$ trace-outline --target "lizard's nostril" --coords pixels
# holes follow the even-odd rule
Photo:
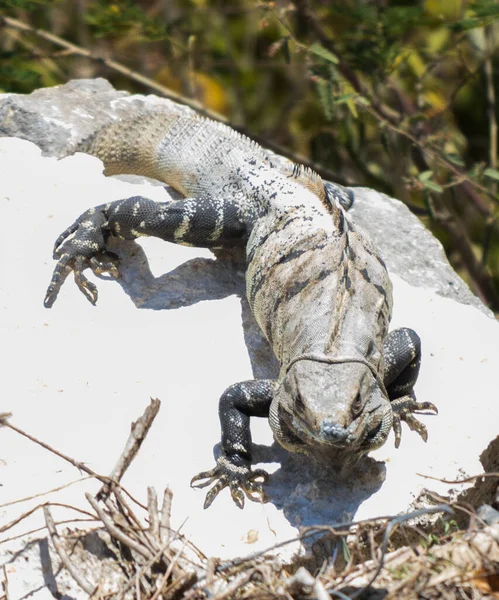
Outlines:
[[[333,421],[326,421],[322,423],[321,430],[323,435],[329,440],[333,442],[339,442],[343,441],[347,438],[348,434],[347,430],[342,426],[338,423]]]

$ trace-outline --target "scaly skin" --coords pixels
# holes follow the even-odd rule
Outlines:
[[[432,404],[415,402],[412,391],[420,367],[420,340],[414,332],[405,328],[388,334],[392,305],[392,288],[385,266],[365,234],[353,223],[344,210],[353,200],[350,192],[322,181],[316,174],[298,167],[288,170],[275,167],[262,148],[227,127],[177,109],[172,102],[170,110],[153,110],[105,127],[81,148],[103,160],[107,174],[128,172],[150,176],[170,184],[187,198],[162,204],[138,196],[95,207],[79,217],[56,241],[57,265],[45,298],[48,307],[54,302],[63,271],[73,269],[77,285],[91,302],[97,302],[97,289],[83,276],[84,267],[117,272],[106,246],[109,235],[129,239],[149,235],[180,244],[211,248],[245,246],[247,261],[247,296],[253,313],[282,367],[278,380],[255,380],[232,385],[221,397],[219,410],[222,429],[222,452],[214,469],[195,476],[192,483],[202,487],[214,482],[204,505],[209,506],[219,491],[228,485],[236,505],[243,507],[245,498],[262,499],[266,472],[251,470],[251,438],[249,426],[250,416],[268,417],[276,439],[286,448],[326,461],[344,471],[369,451],[382,445],[393,426],[400,442],[400,420],[405,420],[426,439],[426,428],[412,415],[416,410],[436,410]]]

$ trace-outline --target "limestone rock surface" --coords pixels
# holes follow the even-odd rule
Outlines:
[[[3,228],[0,244],[2,271],[0,286],[2,339],[4,351],[0,412],[11,411],[13,423],[97,471],[109,474],[126,440],[131,422],[139,417],[151,396],[162,399],[161,413],[122,483],[143,502],[147,485],[155,486],[160,494],[167,483],[174,493],[173,520],[206,554],[229,558],[257,551],[294,536],[300,526],[371,517],[405,511],[425,487],[444,495],[455,494],[467,487],[440,483],[423,475],[451,480],[484,471],[478,457],[498,435],[497,368],[499,361],[499,325],[449,266],[438,242],[401,203],[371,190],[357,189],[352,215],[373,237],[393,277],[395,306],[392,327],[412,326],[422,338],[424,357],[416,392],[419,399],[436,403],[441,414],[422,418],[430,431],[427,444],[404,426],[401,448],[393,449],[393,437],[345,479],[304,458],[292,456],[275,445],[266,420],[255,420],[253,430],[257,461],[273,474],[267,488],[268,504],[248,503],[243,512],[236,508],[225,491],[207,512],[202,509],[204,494],[188,487],[193,474],[211,467],[219,436],[217,406],[219,394],[235,381],[276,374],[276,363],[250,314],[244,298],[244,266],[237,257],[216,259],[208,251],[176,246],[153,239],[114,244],[121,259],[119,281],[96,279],[100,294],[97,306],[91,306],[68,277],[52,310],[43,308],[43,297],[53,269],[52,244],[60,232],[88,207],[138,193],[163,202],[170,192],[150,182],[103,177],[99,160],[80,154],[64,157],[76,142],[104,122],[150,102],[169,102],[153,97],[129,96],[102,80],[77,81],[24,96],[0,95],[0,206]],[[81,479],[81,474],[73,467],[5,427],[0,432],[0,524],[5,524],[47,499],[88,510],[83,491],[96,492],[98,483],[86,479],[44,497],[8,504]],[[7,573],[11,600],[37,588],[36,599],[48,593],[46,568],[32,569],[39,579],[24,576],[22,550],[7,543],[0,545],[1,578]],[[0,540],[43,526],[39,510],[0,536]],[[56,520],[75,518],[74,510],[53,507]],[[33,561],[47,559],[42,532]],[[78,597],[78,593],[53,576],[60,593]],[[286,559],[297,549],[296,545],[279,551]]]

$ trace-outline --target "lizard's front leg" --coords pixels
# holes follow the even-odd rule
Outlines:
[[[97,272],[109,271],[116,277],[118,273],[115,262],[118,257],[114,254],[106,251],[106,243],[111,232],[108,225],[108,211],[111,205],[107,204],[92,208],[83,213],[75,222],[62,232],[55,242],[53,251],[58,260],[45,296],[44,305],[49,308],[55,299],[64,271],[68,268],[73,269],[75,281],[79,289],[91,303],[95,304],[98,296],[96,286],[84,276],[83,270],[90,266]]]
[[[117,269],[108,259],[117,257],[106,251],[106,243],[110,235],[131,241],[141,236],[152,236],[175,243],[208,248],[241,246],[245,244],[247,237],[247,227],[241,216],[241,206],[235,198],[212,197],[208,195],[163,203],[158,203],[140,196],[135,196],[93,208],[85,212],[56,239],[54,253],[59,258],[45,297],[45,305],[50,306],[54,302],[63,272],[68,268],[73,269],[78,287],[93,304],[97,301],[97,288],[84,277],[83,270],[90,266],[99,272],[107,270],[117,276]]]
[[[214,486],[208,491],[203,508],[208,508],[221,490],[228,486],[234,501],[238,507],[243,508],[245,495],[251,500],[264,500],[264,494],[262,486],[269,476],[263,469],[251,470],[252,452],[252,444],[250,428],[250,417],[264,417],[268,418],[270,407],[277,385],[275,380],[251,380],[232,385],[222,394],[219,404],[219,415],[222,432],[222,453],[213,469],[197,474],[191,481],[191,487],[205,487],[215,482]]]
[[[419,337],[411,328],[401,328],[389,333],[384,342],[384,360],[385,364],[384,377],[384,382],[393,410],[393,427],[395,434],[395,446],[399,448],[401,436],[401,420],[405,421],[409,425],[410,429],[416,431],[425,442],[427,438],[427,428],[412,413],[429,410],[438,413],[437,409],[431,402],[417,402],[413,389],[418,376],[421,362],[421,341]]]

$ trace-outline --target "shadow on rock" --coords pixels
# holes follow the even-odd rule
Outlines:
[[[240,249],[229,251],[217,252],[217,258],[195,258],[187,261],[168,273],[155,277],[151,271],[146,254],[142,247],[135,242],[113,239],[108,248],[120,256],[120,277],[118,282],[137,307],[142,309],[169,310],[193,305],[201,301],[221,299],[234,295],[240,298],[243,330],[254,378],[277,378],[279,366],[268,343],[254,319],[246,299],[245,260],[244,250]]]
[[[273,471],[264,489],[268,501],[281,510],[291,525],[298,528],[324,525],[331,526],[335,523],[345,523],[353,520],[361,504],[380,489],[386,477],[386,465],[366,456],[349,472],[341,476],[334,469],[307,456],[290,453],[275,442],[270,446],[253,444],[254,465],[265,469],[270,463],[279,464],[277,470]],[[214,459],[220,455],[221,447],[218,443],[214,448]],[[310,547],[316,544],[318,538],[312,538],[304,545]]]
[[[386,475],[386,465],[369,457],[363,458],[351,471],[341,476],[334,469],[323,463],[318,462],[304,455],[290,453],[275,442],[271,447],[255,446],[254,461],[263,463],[276,462],[281,466],[271,476],[266,488],[266,493],[270,501],[283,511],[290,523],[297,527],[326,524],[333,522],[344,522],[353,518],[361,504],[381,487]]]

